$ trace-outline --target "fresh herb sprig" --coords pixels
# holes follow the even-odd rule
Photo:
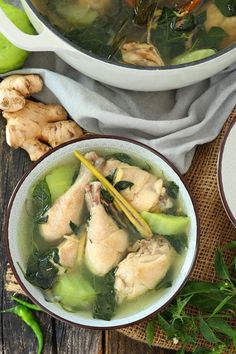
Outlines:
[[[169,340],[182,346],[177,354],[184,354],[187,345],[192,344],[195,348],[193,353],[198,354],[209,354],[214,353],[221,354],[232,353],[230,348],[234,347],[236,350],[236,329],[231,326],[228,320],[236,317],[236,255],[231,264],[227,266],[224,259],[222,250],[217,249],[215,256],[215,268],[216,274],[219,279],[216,283],[197,281],[190,281],[187,284],[169,308],[162,313],[154,317],[148,324],[146,330],[146,339],[148,344],[151,345],[154,338],[156,327],[158,324],[164,332]],[[197,340],[198,336],[202,336],[213,348],[197,347]],[[232,241],[223,248],[225,249],[236,249],[236,241]],[[194,314],[190,314],[186,309],[187,304],[194,310]]]

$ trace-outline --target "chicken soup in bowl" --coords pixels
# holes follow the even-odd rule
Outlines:
[[[166,159],[154,150],[137,142],[117,137],[102,136],[89,137],[62,145],[39,160],[28,173],[23,176],[16,188],[10,201],[5,223],[5,233],[8,252],[12,268],[20,284],[28,295],[46,311],[57,318],[76,324],[96,328],[108,328],[125,326],[140,320],[159,310],[171,300],[185,283],[193,267],[197,255],[199,232],[197,212],[188,188],[182,178]],[[75,156],[74,151],[79,151],[82,158],[81,163]]]

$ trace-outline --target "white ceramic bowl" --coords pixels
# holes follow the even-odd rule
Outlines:
[[[236,120],[234,120],[226,133],[221,145],[218,161],[218,185],[221,199],[226,212],[229,218],[233,224],[236,229],[236,185],[235,181],[236,173],[236,161],[235,157],[236,151]]]
[[[159,310],[171,300],[183,286],[187,279],[194,265],[197,255],[199,240],[199,223],[196,208],[188,188],[183,179],[173,166],[161,155],[154,150],[144,145],[134,141],[117,137],[105,136],[99,136],[95,137],[88,137],[64,144],[47,154],[34,164],[32,168],[22,177],[15,189],[9,203],[7,214],[5,220],[5,240],[10,263],[14,273],[19,283],[32,300],[40,305],[46,312],[59,319],[75,324],[92,328],[110,328],[126,326],[145,318]],[[150,305],[131,314],[126,316],[120,317],[116,315],[111,321],[107,321],[96,319],[83,315],[67,312],[57,304],[46,302],[40,289],[34,286],[27,281],[19,268],[19,264],[24,267],[26,261],[20,251],[20,236],[19,231],[22,221],[21,216],[29,190],[36,180],[45,175],[46,171],[64,160],[72,157],[73,151],[77,149],[83,153],[101,148],[112,149],[138,156],[147,161],[147,163],[164,171],[166,177],[179,185],[180,193],[190,219],[189,240],[189,245],[183,265],[172,286],[165,291],[162,297]]]
[[[212,56],[199,61],[181,65],[160,67],[140,67],[123,64],[113,63],[90,53],[82,48],[72,43],[56,30],[36,9],[33,5],[30,0],[20,0],[33,25],[39,34],[34,36],[26,34],[21,31],[11,22],[0,8],[0,31],[13,43],[18,47],[31,51],[53,51],[66,62],[76,69],[90,77],[103,83],[125,89],[140,91],[158,91],[178,88],[190,85],[212,76],[227,67],[235,61],[236,55],[236,45],[234,44]]]

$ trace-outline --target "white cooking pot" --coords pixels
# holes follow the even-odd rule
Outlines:
[[[219,72],[234,62],[236,58],[236,45],[233,45],[219,52],[213,56],[196,62],[176,66],[154,67],[138,67],[122,64],[112,63],[97,56],[79,47],[68,40],[47,22],[34,7],[30,0],[21,0],[23,6],[33,25],[39,34],[37,35],[29,35],[22,32],[11,22],[0,8],[0,31],[14,44],[18,47],[31,51],[54,51],[57,55],[74,68],[98,81],[121,88],[140,91],[158,91],[178,88],[190,85],[210,77]]]

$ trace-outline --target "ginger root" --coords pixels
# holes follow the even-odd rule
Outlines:
[[[6,140],[9,145],[15,148],[22,148],[27,151],[31,159],[35,161],[47,152],[62,143],[82,136],[84,131],[73,121],[67,119],[67,113],[61,105],[55,104],[44,104],[39,102],[35,102],[25,98],[34,93],[38,92],[42,89],[43,85],[42,79],[37,75],[13,75],[3,80],[0,85],[0,109],[3,109],[2,116],[7,120],[6,131]]]

